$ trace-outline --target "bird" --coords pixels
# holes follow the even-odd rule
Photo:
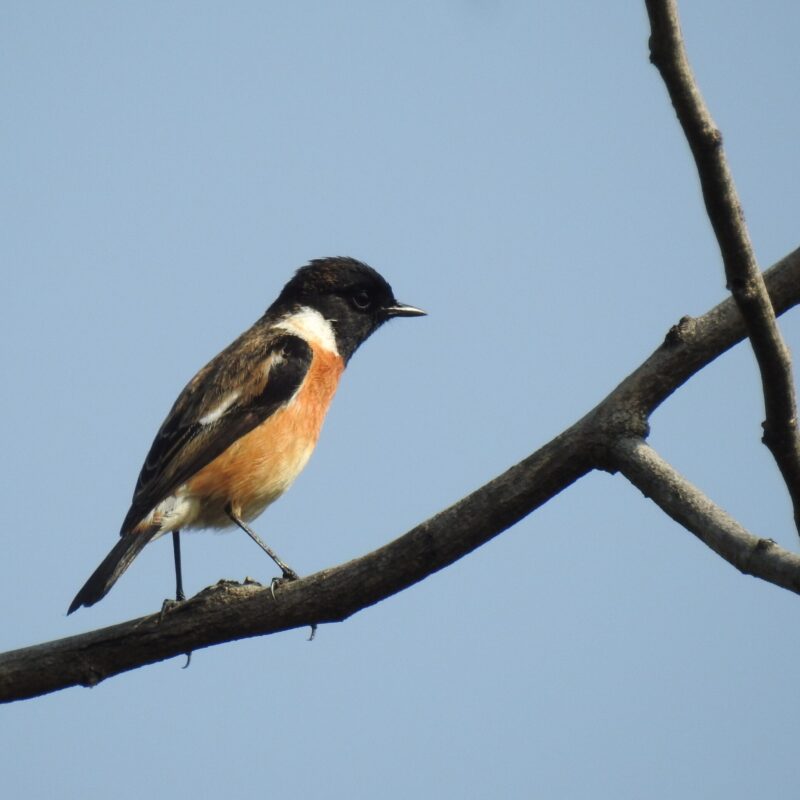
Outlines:
[[[389,283],[369,265],[348,256],[315,259],[298,269],[260,319],[196,373],[179,395],[157,433],[144,462],[116,544],[78,592],[66,613],[101,601],[148,542],[171,532],[178,602],[184,599],[180,552],[180,530],[196,528],[241,528],[273,559],[287,581],[299,577],[248,525],[288,489],[310,458],[343,370],[361,344],[390,318],[424,316],[422,309],[398,302]]]

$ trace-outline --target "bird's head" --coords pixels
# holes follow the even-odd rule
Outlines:
[[[394,317],[409,317],[426,315],[421,309],[400,303],[395,299],[391,286],[379,273],[364,263],[348,257],[331,257],[311,261],[308,265],[300,268],[285,286],[277,299],[268,310],[268,315],[281,317],[301,313],[306,309],[318,312],[330,325],[334,334],[338,352],[346,362],[363,342],[386,321]]]

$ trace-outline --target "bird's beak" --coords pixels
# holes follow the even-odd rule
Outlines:
[[[384,313],[387,318],[400,317],[409,317],[424,316],[428,313],[416,307],[399,303],[396,303],[395,305],[384,308]]]

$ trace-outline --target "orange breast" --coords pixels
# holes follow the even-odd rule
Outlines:
[[[312,363],[300,388],[290,403],[273,414],[267,420],[234,443],[224,452],[187,481],[186,493],[199,501],[200,510],[191,527],[225,527],[231,524],[224,510],[228,503],[245,520],[252,520],[288,488],[306,464],[315,446],[327,411],[344,367],[340,356],[315,347]]]

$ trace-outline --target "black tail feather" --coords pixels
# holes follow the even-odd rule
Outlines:
[[[143,548],[158,532],[158,528],[140,533],[131,533],[123,535],[76,595],[68,609],[67,614],[71,614],[80,607],[93,605],[105,596],[134,559]]]

